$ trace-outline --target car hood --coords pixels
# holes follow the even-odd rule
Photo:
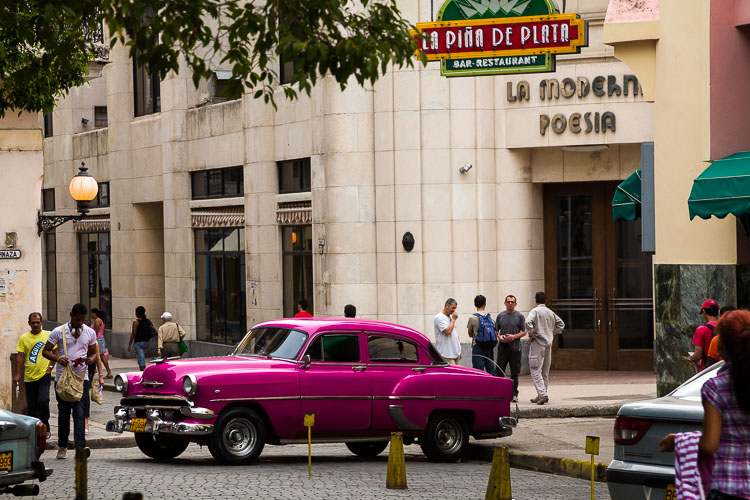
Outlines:
[[[223,356],[210,358],[194,358],[182,360],[176,359],[150,364],[142,374],[137,373],[127,374],[132,388],[128,393],[149,392],[169,393],[174,391],[182,393],[182,380],[185,375],[194,375],[196,379],[205,383],[219,383],[232,379],[234,375],[246,374],[250,372],[256,372],[287,370],[293,370],[297,367],[294,361],[245,356]]]
[[[696,401],[691,399],[681,399],[670,396],[664,396],[664,397],[653,399],[628,403],[622,406],[618,412],[618,415],[624,415],[632,417],[654,420],[684,421],[695,422],[702,422],[703,418],[703,408],[700,401]]]

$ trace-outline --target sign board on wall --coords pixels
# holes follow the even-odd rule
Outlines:
[[[576,53],[588,44],[588,23],[574,14],[558,14],[553,0],[446,0],[439,12],[437,22],[417,23],[415,36],[419,35],[417,42],[420,51],[424,53],[428,60],[440,60],[442,76],[466,76],[554,72],[556,54]]]

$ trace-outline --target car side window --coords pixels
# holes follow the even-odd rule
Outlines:
[[[331,334],[319,336],[311,343],[306,353],[310,355],[311,361],[326,362],[338,362],[343,363],[350,362],[355,363],[360,361],[359,335]]]
[[[377,363],[417,363],[419,359],[417,346],[407,341],[401,339],[383,336],[373,335],[368,336],[368,350],[370,362]]]

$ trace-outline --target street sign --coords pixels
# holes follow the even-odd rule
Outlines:
[[[586,436],[586,440],[585,451],[586,454],[595,455],[599,455],[599,448],[600,438],[592,436]]]
[[[20,250],[14,249],[16,250],[0,250],[0,259],[17,259],[21,258],[22,255]]]
[[[419,52],[423,53],[428,61],[440,60],[442,76],[467,76],[551,72],[555,70],[555,58],[556,54],[577,53],[588,44],[588,23],[575,14],[559,14],[553,0],[446,0],[439,12],[437,22],[417,23],[417,29],[414,33]]]

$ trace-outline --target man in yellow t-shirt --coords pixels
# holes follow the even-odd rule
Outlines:
[[[54,363],[41,354],[51,332],[42,330],[42,313],[34,312],[29,315],[28,322],[31,329],[20,337],[17,346],[16,369],[13,381],[20,382],[22,372],[27,403],[28,415],[40,419],[47,427],[48,435],[50,430],[49,423],[50,412],[49,408],[51,376]]]

